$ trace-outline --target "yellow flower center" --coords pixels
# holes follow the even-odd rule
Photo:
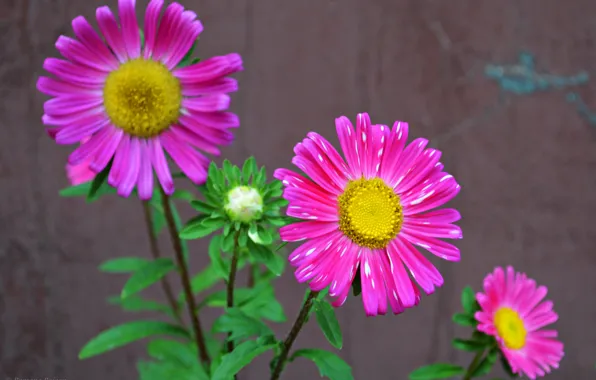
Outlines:
[[[142,59],[136,59],[123,63],[119,68],[108,75],[103,92],[104,104],[106,112],[113,124],[131,135],[142,137],[152,137],[167,129],[172,123],[176,122],[179,116],[182,98],[181,86],[179,82],[163,64],[157,61]]]
[[[508,307],[502,307],[497,310],[494,317],[494,321],[499,337],[503,340],[506,347],[513,350],[517,350],[522,348],[525,346],[527,331],[521,318],[517,312]]]
[[[387,186],[381,178],[367,179],[361,179],[349,182],[344,192],[338,197],[340,222],[339,227],[342,232],[358,245],[375,249],[384,248],[400,231],[403,221],[403,213],[399,198],[389,186]]]

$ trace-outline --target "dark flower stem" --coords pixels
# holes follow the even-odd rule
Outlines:
[[[294,324],[282,345],[280,354],[275,365],[275,367],[272,373],[271,380],[278,380],[283,370],[291,348],[294,342],[305,323],[306,323],[314,302],[319,292],[311,291],[307,297],[300,311]]]
[[[143,203],[144,218],[146,223],[146,227],[149,238],[150,248],[153,259],[157,259],[162,256],[160,252],[157,237],[153,229],[153,220],[150,208],[151,207],[148,201],[144,201]],[[179,306],[176,301],[170,284],[166,277],[162,277],[161,284],[164,292],[173,311],[175,318],[180,325],[184,326],[180,313]]]
[[[227,284],[227,307],[231,309],[234,305],[234,289],[237,270],[239,257],[239,246],[238,242],[239,236],[239,232],[236,232],[234,239],[234,244],[232,260],[231,261],[229,277]],[[234,347],[234,341],[228,338],[227,348],[228,352],[233,351]],[[228,335],[231,336],[231,333]]]
[[[486,351],[482,350],[477,352],[471,363],[467,369],[462,380],[468,380],[472,379],[472,376],[476,370],[482,359],[484,355],[485,352]]]
[[[186,262],[184,258],[182,245],[171,208],[169,196],[164,193],[161,188],[163,209],[175,254],[178,267],[179,267],[181,280],[187,304],[195,338],[199,353],[199,357],[202,362],[209,363],[209,358],[204,337],[197,311],[196,304],[192,292],[189,274]]]

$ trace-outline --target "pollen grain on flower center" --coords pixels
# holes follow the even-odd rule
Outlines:
[[[506,347],[510,349],[517,350],[523,348],[526,342],[527,331],[521,318],[517,312],[508,307],[501,307],[495,312],[494,321],[499,336],[503,341]]]
[[[108,75],[103,91],[104,104],[106,112],[113,124],[131,135],[141,137],[151,137],[159,134],[177,120],[179,116],[182,98],[181,86],[177,78],[161,63],[156,61],[143,59],[135,59],[122,64],[119,68]]]
[[[342,232],[358,245],[375,249],[385,248],[389,242],[399,233],[403,222],[403,213],[399,198],[389,186],[380,178],[366,179],[361,179],[349,182],[345,190],[338,198],[340,222],[339,227]]]

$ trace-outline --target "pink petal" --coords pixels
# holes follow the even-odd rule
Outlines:
[[[463,236],[461,228],[459,226],[451,224],[443,224],[421,225],[411,224],[405,221],[404,222],[401,230],[409,234],[416,234],[422,236],[438,238],[461,239]]]
[[[207,177],[207,170],[208,161],[203,163],[200,155],[191,147],[183,141],[179,141],[174,134],[169,131],[165,131],[159,137],[160,141],[164,148],[188,178],[196,184],[200,184],[204,183]]]
[[[151,0],[148,5],[146,9],[144,25],[144,33],[145,41],[143,55],[144,59],[149,59],[151,57],[155,47],[155,43],[157,38],[157,33],[159,25],[159,19],[161,11],[163,7],[164,1],[162,0]]]
[[[413,187],[417,185],[422,181],[427,178],[429,173],[434,169],[441,156],[441,152],[434,149],[426,149],[418,157],[410,168],[403,180],[395,189],[397,193],[403,193],[409,190]]]
[[[227,77],[223,77],[207,82],[194,83],[190,84],[186,84],[182,86],[182,95],[186,97],[196,96],[215,93],[229,93],[234,92],[238,90],[238,82],[236,79]]]
[[[180,81],[182,85],[204,82],[208,82],[234,73],[243,70],[241,55],[234,53],[222,56],[216,56],[192,65],[174,70],[173,73]]]
[[[400,188],[400,184],[410,172],[414,164],[419,158],[428,143],[428,140],[423,138],[418,138],[413,141],[406,147],[401,155],[398,163],[394,170],[393,174],[389,180],[389,186],[396,188]]]
[[[225,94],[214,94],[200,97],[184,98],[182,102],[182,107],[196,112],[213,112],[226,110],[230,104],[230,97]]]
[[[396,121],[393,126],[383,156],[380,173],[381,178],[388,180],[391,179],[401,159],[403,148],[405,147],[408,137],[408,132],[409,130],[408,123]]]
[[[370,170],[371,170],[370,163],[371,159],[370,144],[371,135],[370,137],[371,122],[368,113],[361,113],[357,115],[356,130],[356,153],[359,157],[361,170],[365,178],[371,178]]]
[[[158,138],[153,138],[148,141],[149,152],[151,153],[152,163],[161,186],[165,194],[170,195],[174,192],[174,184],[173,179],[164,154],[163,149],[160,142]]]
[[[66,82],[94,90],[101,90],[108,74],[67,61],[54,58],[46,58],[44,62],[43,67],[45,70]]]
[[[404,223],[412,225],[448,224],[456,222],[461,219],[461,215],[457,210],[453,209],[446,208],[444,209],[440,209],[425,213],[426,214],[409,215],[404,218]]]
[[[362,294],[362,299],[366,315],[369,316],[375,316],[379,313],[379,309],[383,309],[382,303],[387,303],[386,296],[386,292],[381,274],[380,275],[379,264],[376,259],[378,256],[369,249],[363,247],[360,265]]]
[[[82,16],[79,16],[72,20],[72,26],[75,34],[79,41],[100,60],[101,60],[105,67],[107,67],[111,70],[117,69],[119,64],[117,59],[107,47],[103,41],[86,19]]]
[[[348,174],[349,178],[353,180],[357,179],[363,175],[360,158],[358,150],[358,141],[352,125],[349,119],[344,116],[336,119],[336,129],[342,150],[346,159],[350,171]]]
[[[59,36],[59,37],[55,45],[57,49],[64,57],[73,62],[101,72],[109,72],[112,68],[99,60],[97,55],[77,40],[64,36]]]
[[[336,209],[328,208],[318,204],[317,208],[313,208],[313,205],[309,202],[292,202],[287,209],[287,215],[297,218],[305,220],[315,220],[323,222],[336,222],[340,219]]]
[[[417,245],[427,250],[437,256],[448,261],[459,261],[461,257],[459,249],[453,245],[432,237],[424,236],[410,232],[409,234],[402,230],[399,235],[406,239],[413,244]]]
[[[135,8],[135,0],[119,0],[118,5],[120,21],[121,21],[121,29],[122,37],[129,59],[135,59],[140,57],[141,51],[141,45],[138,22],[136,17]]]
[[[37,84],[36,86],[39,91],[45,94],[53,96],[71,96],[75,94],[79,94],[85,97],[91,95],[101,97],[102,93],[100,89],[94,90],[76,85],[52,78],[42,76],[38,78]]]
[[[173,30],[176,26],[184,10],[183,6],[175,2],[168,5],[160,22],[158,31],[156,35],[156,40],[152,55],[152,58],[163,62],[162,59],[167,52],[171,42]]]
[[[77,97],[71,95],[66,97],[58,97],[50,99],[44,103],[44,112],[50,116],[67,116],[71,114],[81,114],[83,113],[96,114],[103,104],[103,99],[94,95],[89,95],[85,96],[81,95]]]
[[[107,182],[113,187],[119,188],[118,187],[124,177],[123,173],[127,170],[127,166],[129,161],[130,143],[131,138],[129,134],[124,134],[121,139],[120,143],[115,152],[114,160],[112,164],[112,167],[108,176]]]
[[[110,124],[109,120],[104,117],[96,115],[93,115],[72,124],[64,126],[61,130],[57,132],[55,139],[58,144],[72,144],[80,142],[87,137],[95,133]]]
[[[178,29],[176,34],[173,37],[173,41],[169,53],[164,60],[164,64],[171,70],[177,66],[190,50],[203,30],[203,26],[201,22],[195,19],[197,15],[190,11],[185,11],[182,16],[187,19],[185,25],[181,25]]]
[[[192,124],[199,126],[206,126],[210,128],[221,129],[234,128],[239,126],[240,122],[238,116],[232,113],[226,112],[212,112],[208,113],[202,112],[189,111],[187,115],[181,115],[184,116],[188,116],[188,120],[192,120]],[[185,123],[185,125],[189,126],[190,122]]]
[[[402,198],[403,214],[408,216],[428,211],[443,205],[455,197],[459,192],[462,189],[452,176],[448,174],[444,174],[441,179],[430,180],[426,187],[421,189],[413,189],[406,196]]]
[[[97,173],[101,172],[107,165],[112,158],[122,138],[124,131],[118,128],[110,128],[111,132],[110,135],[99,150],[90,164],[90,168]]]
[[[179,125],[173,125],[169,128],[175,136],[179,139],[185,141],[189,144],[203,151],[214,155],[219,156],[221,153],[217,146],[222,145],[229,142],[222,141],[222,142],[215,143],[204,138],[206,135],[201,136],[200,134],[194,132],[183,126]]]
[[[308,176],[314,180],[314,182],[328,192],[335,195],[339,195],[343,192],[342,188],[331,180],[327,174],[322,168],[315,164],[311,161],[303,156],[297,156],[293,157],[292,163],[300,169]]]
[[[119,61],[123,63],[128,60],[128,55],[126,50],[126,46],[116,19],[108,6],[103,6],[96,9],[96,17],[99,28],[109,46]]]
[[[92,135],[89,140],[83,143],[69,155],[68,163],[72,165],[77,165],[81,163],[86,160],[91,158],[103,144],[105,140],[110,137],[114,127],[108,124]]]
[[[389,299],[393,301],[392,305],[396,304],[394,309],[397,313],[402,307],[411,307],[415,305],[417,301],[414,286],[401,260],[397,255],[385,251],[380,254],[380,260],[384,267],[385,279],[387,286],[387,291]]]
[[[127,161],[122,163],[123,167],[121,172],[118,173],[118,177],[120,177],[120,181],[117,192],[120,196],[127,198],[132,192],[138,180],[140,169],[140,143],[139,139],[135,137],[131,137],[128,152]]]
[[[358,265],[360,261],[361,253],[361,249],[356,244],[352,243],[349,239],[345,238],[343,242],[342,250],[340,254],[340,260],[342,261],[342,265],[336,271],[335,276],[329,288],[329,295],[332,297],[340,297],[344,292],[346,288],[350,289],[357,272]]]
[[[368,152],[367,167],[368,177],[371,178],[378,177],[380,173],[382,160],[385,153],[385,149],[389,134],[389,128],[385,125],[375,125],[369,127],[368,134]]]
[[[412,276],[427,294],[430,294],[434,292],[436,286],[441,286],[443,283],[443,279],[440,273],[428,259],[427,259],[406,240],[399,236],[390,242],[387,250],[394,260],[398,258],[402,260],[412,275]]]
[[[320,221],[310,222],[304,222],[294,223],[280,228],[279,232],[282,240],[288,242],[294,242],[319,237],[338,230],[339,226],[336,222],[318,222]]]
[[[139,175],[137,184],[137,188],[140,200],[148,200],[152,198],[153,192],[153,175],[152,168],[151,157],[147,141],[142,139],[140,142],[140,152],[141,161]]]
[[[324,152],[310,139],[304,139],[302,144],[297,144],[294,149],[295,153],[299,155],[309,162],[310,164],[318,167],[321,171],[325,173],[327,178],[335,184],[340,191],[347,185],[348,179],[346,176],[346,171],[338,169]]]

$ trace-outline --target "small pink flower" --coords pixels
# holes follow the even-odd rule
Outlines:
[[[198,150],[215,155],[220,153],[219,146],[228,145],[234,139],[230,129],[239,126],[239,119],[235,114],[224,112],[230,105],[229,93],[237,90],[237,81],[226,76],[242,70],[242,58],[237,54],[213,57],[196,64],[183,67],[178,66],[204,28],[195,13],[174,2],[167,6],[161,17],[164,0],[151,0],[146,9],[144,20],[145,45],[142,45],[135,9],[135,0],[118,0],[119,22],[107,5],[97,9],[96,18],[101,34],[97,33],[82,15],[74,19],[72,24],[76,38],[60,36],[55,46],[65,59],[47,58],[42,66],[55,77],[40,77],[36,85],[39,91],[54,97],[44,104],[43,124],[50,126],[48,133],[59,144],[82,144],[69,155],[68,163],[73,166],[86,165],[95,173],[99,173],[114,159],[107,180],[122,197],[128,197],[136,186],[140,199],[150,199],[153,193],[154,171],[160,185],[168,195],[174,192],[174,184],[165,152],[190,179],[198,184],[205,182],[210,160]]]
[[[427,147],[428,140],[419,138],[407,145],[408,123],[395,122],[392,129],[384,125],[371,125],[368,114],[358,114],[356,130],[345,116],[336,119],[336,129],[345,160],[323,136],[312,132],[294,148],[295,156],[292,162],[310,178],[286,169],[278,169],[274,176],[285,184],[284,198],[290,202],[286,214],[305,221],[282,227],[280,233],[284,241],[306,241],[289,256],[290,263],[297,268],[295,274],[299,282],[309,281],[311,290],[319,291],[329,286],[329,294],[337,299],[333,303],[336,308],[345,302],[358,269],[361,276],[362,298],[366,314],[370,316],[387,313],[387,298],[394,313],[399,313],[419,303],[419,291],[413,278],[428,295],[443,284],[443,278],[434,265],[414,247],[416,245],[443,259],[457,262],[460,258],[459,248],[438,239],[443,238],[462,239],[461,229],[453,223],[460,219],[460,213],[454,209],[435,209],[455,197],[461,189],[452,176],[443,171],[443,165],[439,161],[441,152]]]
[[[525,273],[516,273],[512,267],[507,267],[506,275],[502,268],[498,267],[484,279],[484,293],[478,293],[476,297],[481,309],[475,316],[479,323],[478,330],[486,334],[495,336],[502,352],[514,373],[534,379],[551,372],[551,368],[558,368],[560,361],[564,355],[563,348],[563,343],[556,339],[558,334],[556,330],[543,330],[542,328],[557,321],[558,317],[554,311],[552,301],[543,301],[548,289],[544,286],[537,286],[535,281],[527,278]]]

